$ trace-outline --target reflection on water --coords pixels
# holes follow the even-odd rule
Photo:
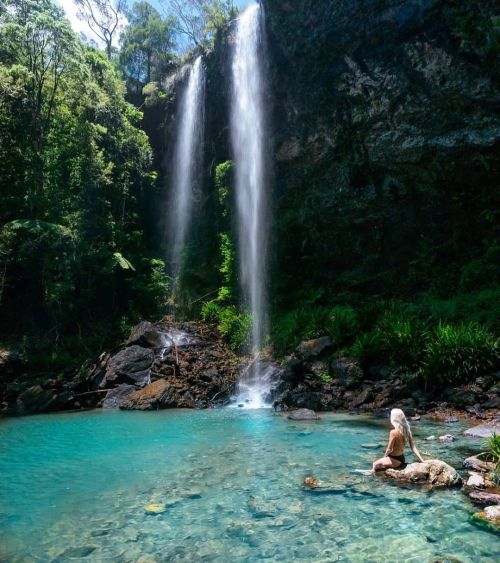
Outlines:
[[[460,491],[437,491],[403,488],[351,473],[354,468],[369,467],[372,459],[384,451],[388,424],[346,415],[323,415],[321,422],[293,422],[268,410],[259,411],[227,409],[217,411],[97,412],[28,417],[0,421],[0,561],[61,561],[79,559],[91,561],[257,561],[428,561],[445,556],[472,562],[498,560],[498,538],[468,521],[472,507]],[[460,427],[419,422],[413,428],[421,450],[459,467],[463,458],[462,449],[480,449],[482,444],[461,438],[452,445],[422,441],[428,434],[461,433]],[[309,474],[336,483],[334,494],[320,495],[301,490],[302,479]],[[164,512],[153,516],[144,511],[146,505],[159,504]]]

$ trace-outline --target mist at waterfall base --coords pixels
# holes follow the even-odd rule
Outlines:
[[[201,149],[204,125],[204,71],[201,57],[198,57],[190,68],[187,84],[182,94],[177,113],[179,123],[173,161],[173,176],[169,223],[169,232],[171,271],[174,282],[174,294],[177,290],[179,280],[182,270],[184,253],[193,211],[193,203],[195,196],[195,186],[200,172],[201,160]]]
[[[260,354],[266,330],[266,250],[267,242],[266,181],[267,177],[265,151],[267,135],[265,124],[264,93],[265,86],[264,69],[262,10],[258,4],[252,4],[240,16],[237,23],[232,65],[231,120],[231,138],[235,167],[238,237],[242,288],[246,306],[251,314],[251,346],[253,354]],[[255,360],[239,382],[235,404],[258,408],[266,406],[272,383],[270,375],[272,371],[263,370],[261,361]]]

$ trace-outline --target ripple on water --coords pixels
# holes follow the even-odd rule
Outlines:
[[[278,561],[386,561],[388,556],[397,561],[431,561],[437,557],[454,557],[463,562],[499,560],[498,538],[468,521],[472,508],[460,491],[428,491],[401,487],[351,473],[354,467],[367,467],[378,451],[361,447],[367,444],[384,444],[388,428],[383,420],[327,414],[315,425],[293,423],[268,411],[221,411],[170,411],[151,413],[95,412],[31,417],[0,421],[0,558],[9,561],[167,561],[252,561],[263,559]],[[414,426],[416,438],[430,457],[440,457],[459,465],[463,449],[482,447],[462,438],[451,444],[422,441],[425,435],[445,433],[440,426],[422,421]],[[334,483],[334,494],[312,494],[303,490],[300,482],[308,473]],[[144,507],[154,504],[166,507],[159,514],[147,514]]]

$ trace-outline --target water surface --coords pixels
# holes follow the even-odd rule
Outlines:
[[[268,410],[224,410],[202,411],[122,412],[98,411],[34,416],[0,421],[0,561],[63,561],[81,558],[87,561],[260,561],[431,561],[437,557],[454,557],[464,562],[499,561],[498,537],[468,521],[473,507],[460,491],[434,491],[403,488],[351,473],[353,468],[368,467],[375,455],[382,454],[388,428],[387,421],[347,415],[323,415],[321,422],[295,423]],[[461,437],[454,445],[423,442],[424,435],[445,433],[462,434],[459,425],[433,425],[422,421],[413,427],[421,450],[429,457],[439,457],[459,467],[464,456],[481,448],[481,443]],[[301,483],[305,475],[336,482],[336,494],[320,495],[302,490]],[[163,514],[149,515],[143,509],[150,503],[166,505]]]

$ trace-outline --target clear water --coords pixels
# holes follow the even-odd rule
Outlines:
[[[84,413],[44,415],[0,421],[0,561],[66,561],[87,554],[86,561],[245,561],[429,561],[438,556],[454,557],[464,562],[499,561],[499,538],[469,522],[472,507],[460,491],[437,491],[403,488],[352,473],[351,469],[368,467],[374,456],[382,452],[388,428],[387,422],[360,417],[325,414],[320,422],[295,423],[269,410],[224,410],[202,411],[122,412],[96,411]],[[459,465],[464,456],[481,447],[481,443],[462,438],[452,445],[422,442],[422,436],[448,432],[461,433],[457,425],[436,427],[423,422],[413,428],[422,451]],[[314,494],[301,489],[303,477],[310,474],[336,483],[336,494]],[[156,515],[147,514],[144,509],[149,503],[165,504],[166,512]],[[380,444],[378,449],[365,449],[361,445]]]

